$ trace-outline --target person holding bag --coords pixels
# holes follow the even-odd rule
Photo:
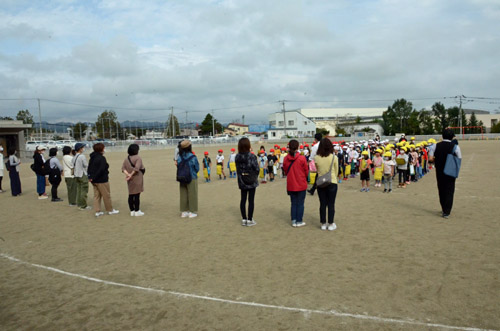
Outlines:
[[[462,159],[461,151],[457,141],[453,139],[455,136],[454,132],[450,129],[445,129],[442,135],[443,141],[437,144],[435,149],[432,149],[429,153],[429,162],[435,162],[436,175],[439,197],[442,210],[442,217],[448,219],[452,209],[454,196],[456,178],[458,175],[458,171],[451,173],[447,171],[447,160],[455,158]]]
[[[240,210],[242,218],[242,226],[246,226],[250,227],[257,224],[253,218],[255,193],[258,186],[258,177],[260,169],[256,156],[250,152],[251,148],[250,142],[248,138],[241,138],[238,143],[238,153],[235,158],[236,171],[238,182],[238,186],[241,192],[240,206]],[[246,212],[246,206],[247,196],[248,198],[248,215]]]
[[[334,222],[335,210],[335,202],[338,188],[337,184],[338,160],[334,153],[334,146],[328,138],[323,138],[320,142],[315,160],[317,171],[317,187],[320,204],[320,214],[321,230],[327,230],[326,219],[327,221],[326,210],[328,207],[328,230],[332,231],[338,228]]]
[[[303,221],[304,205],[308,183],[307,180],[309,170],[306,158],[298,152],[299,144],[298,140],[290,140],[289,145],[290,152],[284,159],[283,165],[287,179],[287,192],[291,200],[291,219],[293,227],[301,227],[307,225]]]

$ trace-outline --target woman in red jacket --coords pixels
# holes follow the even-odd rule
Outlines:
[[[291,201],[291,218],[293,227],[301,227],[307,225],[303,221],[304,207],[304,203],[306,195],[307,185],[307,176],[309,171],[306,159],[304,156],[297,152],[300,143],[296,140],[291,140],[289,144],[290,153],[285,157],[283,164],[283,168],[287,177],[287,191]]]

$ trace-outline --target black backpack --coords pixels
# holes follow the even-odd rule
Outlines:
[[[187,159],[182,158],[182,161],[178,163],[177,168],[177,175],[176,180],[181,183],[189,184],[192,181],[191,170],[189,166],[189,162],[193,157],[194,159],[195,155],[192,155],[186,158]]]
[[[52,184],[59,183],[61,180],[61,172],[57,166],[54,168],[50,168],[50,159],[46,161],[44,167],[44,174],[45,172],[47,176],[48,175],[49,182]]]
[[[46,160],[42,168],[42,175],[50,175],[51,170],[50,167],[50,158]]]

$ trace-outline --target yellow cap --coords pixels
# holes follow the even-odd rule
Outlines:
[[[380,149],[376,149],[375,152],[380,153],[382,153],[382,150]]]
[[[363,155],[369,155],[368,150],[367,152],[366,150],[361,153]]]
[[[392,157],[392,153],[390,152],[385,152],[384,155],[384,157]]]
[[[411,140],[415,140],[415,137],[411,137]]]

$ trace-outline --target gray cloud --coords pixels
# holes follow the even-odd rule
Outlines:
[[[250,1],[204,3],[191,1],[166,5],[162,2],[100,1],[98,7],[90,8],[80,3],[65,4],[0,14],[1,19],[12,22],[10,30],[0,32],[0,64],[1,86],[11,86],[0,91],[0,97],[38,97],[107,106],[134,108],[166,108],[173,105],[179,108],[209,111],[214,108],[266,103],[281,99],[302,100],[352,100],[439,97],[460,94],[498,97],[500,68],[497,59],[500,48],[497,14],[500,10],[497,1],[471,0],[458,5],[453,1],[382,1],[333,1],[326,3],[315,1],[282,1],[272,2]],[[250,121],[265,122],[267,113],[279,109],[278,103],[263,106],[222,111],[215,113],[222,120],[229,120],[245,114]],[[46,109],[50,118],[71,117],[93,120],[99,110],[67,105],[49,104]],[[167,115],[161,111],[144,112],[119,110],[120,119],[155,118]],[[359,103],[346,106],[385,107],[387,103]],[[205,113],[191,113],[189,118],[201,120]],[[414,101],[416,107],[428,106],[429,101]],[[496,105],[478,104],[477,108],[494,109]],[[328,103],[319,105],[345,107],[346,104]],[[38,40],[33,46],[26,46],[26,40]],[[288,107],[294,108],[308,105],[289,103]],[[46,44],[43,39],[48,34],[54,37]]]

